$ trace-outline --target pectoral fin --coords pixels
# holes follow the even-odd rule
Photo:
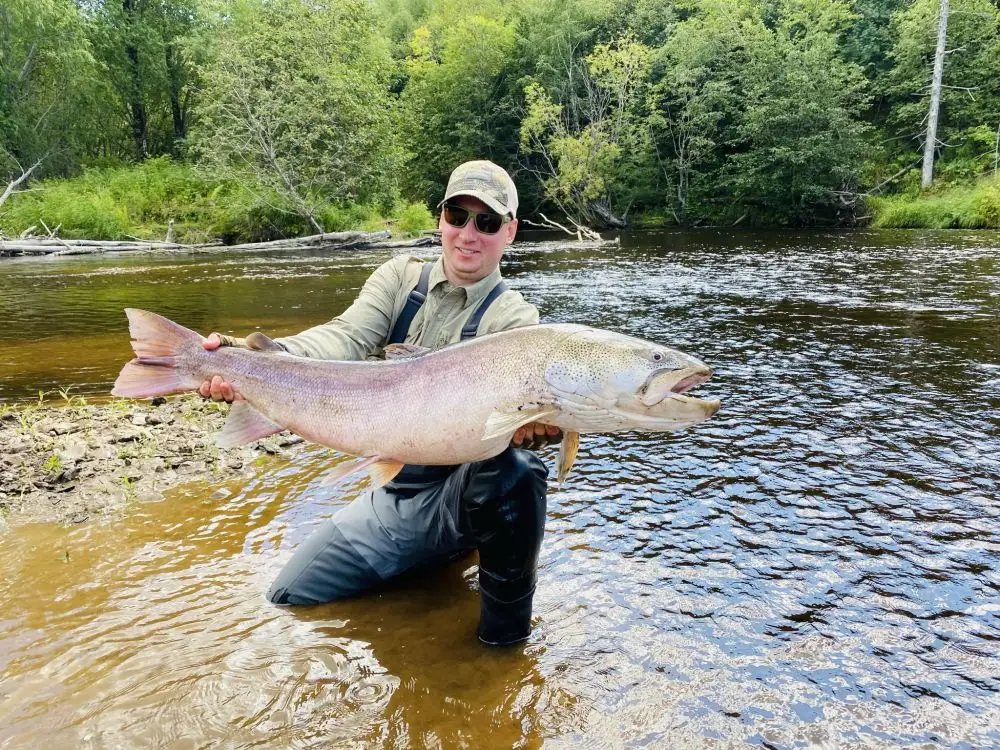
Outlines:
[[[400,343],[394,343],[384,347],[384,355],[386,360],[396,360],[417,358],[426,354],[432,351],[432,349],[412,344]]]
[[[240,446],[282,431],[283,427],[268,418],[244,400],[235,400],[232,405],[229,415],[221,432],[216,435],[215,441],[218,446],[224,448],[230,448]]]
[[[367,470],[369,476],[371,488],[375,489],[386,484],[394,478],[405,465],[401,462],[390,459],[384,459],[378,455],[341,463],[326,475],[321,483],[322,486],[334,486],[349,476],[363,470]]]
[[[579,446],[580,434],[574,431],[564,430],[563,437],[558,455],[557,482],[561,488],[575,460]]]
[[[507,411],[494,411],[487,420],[482,438],[484,441],[505,436],[510,437],[521,426],[553,416],[557,413],[556,409],[549,406],[530,405]]]

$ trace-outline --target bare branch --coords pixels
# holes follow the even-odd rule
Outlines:
[[[33,171],[41,164],[45,157],[40,157],[30,168],[25,171],[17,178],[9,183],[4,191],[0,196],[0,205],[2,205],[10,196],[16,192],[18,187],[28,179]]]

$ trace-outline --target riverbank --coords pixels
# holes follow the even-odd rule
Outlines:
[[[357,203],[347,205],[323,203],[313,206],[314,222],[307,221],[286,200],[260,186],[245,186],[220,180],[191,165],[158,156],[140,164],[87,170],[77,177],[42,180],[31,184],[31,190],[13,194],[0,209],[0,233],[12,239],[31,236],[130,242],[139,241],[195,245],[217,242],[228,244],[263,242],[315,234],[320,227],[324,234],[347,231],[376,232],[388,230],[397,238],[414,237],[437,226],[427,206],[401,201],[391,206]]]
[[[70,397],[63,406],[48,404],[0,408],[0,513],[10,525],[31,522],[80,523],[121,513],[132,503],[160,501],[169,488],[192,480],[221,481],[242,473],[253,474],[255,462],[268,455],[286,455],[298,450],[303,440],[286,432],[236,449],[222,451],[214,445],[213,436],[222,426],[229,408],[193,395],[149,401],[116,400],[101,404],[84,404]]]
[[[871,219],[871,226],[877,228],[976,229],[1000,229],[1000,176],[994,175],[972,183],[941,186],[926,192],[907,193],[891,196],[869,198],[866,203]]]

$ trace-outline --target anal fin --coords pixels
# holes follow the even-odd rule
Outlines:
[[[217,446],[224,448],[230,448],[240,446],[282,431],[283,427],[268,418],[244,400],[239,399],[233,402],[229,415],[222,431],[218,433],[215,439]]]
[[[575,460],[578,451],[580,438],[580,433],[569,430],[564,430],[563,437],[558,454],[557,477],[557,482],[560,488],[561,488]]]

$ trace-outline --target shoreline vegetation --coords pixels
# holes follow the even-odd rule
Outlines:
[[[215,250],[262,250],[364,247],[418,247],[434,244],[435,219],[423,204],[401,203],[390,207],[355,204],[348,208],[326,205],[324,225],[333,229],[316,235],[296,216],[269,207],[233,184],[205,179],[195,168],[160,157],[137,165],[90,171],[77,178],[44,180],[29,194],[17,196],[0,214],[0,258],[22,255],[73,255],[125,250],[208,252]],[[925,192],[914,186],[894,195],[868,197],[864,202],[864,218],[857,224],[873,228],[1000,229],[1000,175],[994,174],[976,179],[940,184]],[[631,228],[686,225],[656,212],[640,212],[630,219]]]
[[[95,405],[80,397],[63,394],[62,402],[49,401],[12,406],[0,404],[0,445],[5,446],[0,458],[0,526],[48,522],[72,524],[114,517],[136,503],[161,501],[169,489],[191,481],[221,482],[241,476],[253,476],[268,456],[292,456],[305,444],[300,437],[284,432],[239,448],[222,451],[214,444],[213,436],[222,426],[229,408],[191,395],[140,401],[117,399]]]
[[[1000,9],[995,0],[728,0],[698,3],[678,0],[526,0],[522,2],[434,0],[232,0],[92,0],[6,0],[0,17],[0,223],[5,235],[235,244],[347,231],[392,231],[395,237],[417,236],[434,225],[431,214],[455,165],[486,157],[509,170],[517,184],[524,219],[545,214],[563,225],[605,230],[673,225],[683,227],[1000,227],[996,182],[1000,161]]]

